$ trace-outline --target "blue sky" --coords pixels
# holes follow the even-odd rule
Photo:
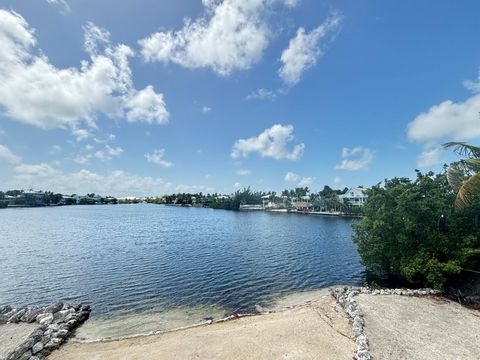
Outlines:
[[[209,0],[148,1],[144,0],[24,0],[0,1],[0,181],[3,188],[32,188],[72,193],[93,192],[116,195],[155,195],[179,191],[230,192],[245,185],[260,190],[280,190],[304,184],[317,191],[325,184],[338,187],[374,184],[388,177],[414,175],[414,168],[438,170],[454,157],[438,147],[444,141],[459,140],[477,143],[480,138],[480,54],[478,17],[480,5],[479,1],[448,1],[424,2],[413,1]]]

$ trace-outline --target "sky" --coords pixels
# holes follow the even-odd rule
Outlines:
[[[465,141],[480,144],[480,27],[478,21],[480,2],[475,0],[453,1],[309,0],[0,0],[0,189],[26,189],[49,190],[68,194],[92,192],[117,196],[152,196],[178,192],[212,192],[229,193],[247,186],[257,190],[276,190],[305,186],[316,192],[327,185],[337,188],[372,185],[396,176],[415,177],[415,169],[439,171],[456,157],[440,146],[447,141]]]

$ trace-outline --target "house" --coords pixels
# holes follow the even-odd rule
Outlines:
[[[309,200],[310,200],[310,196],[309,195],[305,195],[298,198],[294,197],[291,200],[292,207],[298,211],[309,211],[312,205]]]
[[[362,186],[357,186],[359,187],[353,187],[348,190],[345,194],[339,196],[340,201],[342,201],[346,204],[353,206],[363,206],[367,200],[368,198],[367,192],[366,194],[367,189]]]

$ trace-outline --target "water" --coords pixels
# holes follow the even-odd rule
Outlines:
[[[207,209],[170,207],[154,205],[119,205],[115,206],[79,206],[46,208],[0,209],[0,305],[47,304],[57,300],[73,303],[81,302],[91,304],[93,309],[92,318],[82,329],[85,338],[126,335],[138,332],[171,328],[201,321],[206,316],[221,317],[234,312],[249,312],[259,307],[269,306],[283,296],[339,284],[360,284],[366,277],[355,246],[351,240],[350,219],[256,212],[235,212]]]

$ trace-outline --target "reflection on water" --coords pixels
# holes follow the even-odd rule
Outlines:
[[[248,312],[271,306],[275,300],[284,295],[340,284],[360,284],[364,278],[364,271],[351,238],[350,220],[290,214],[246,213],[206,209],[169,207],[154,205],[120,205],[116,206],[81,206],[52,208],[6,209],[0,211],[0,271],[2,278],[0,285],[0,304],[47,304],[57,300],[92,304],[92,320],[98,320],[97,325],[107,333],[110,325],[115,328],[115,318],[124,319],[125,334],[178,327],[172,325],[198,322],[209,315],[218,318],[233,312]],[[135,317],[143,318],[141,326],[136,324]]]

